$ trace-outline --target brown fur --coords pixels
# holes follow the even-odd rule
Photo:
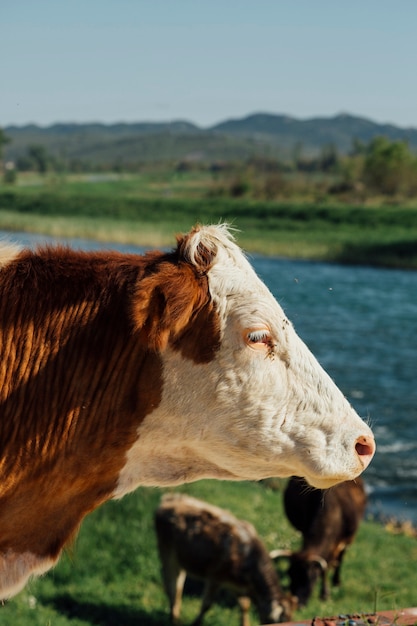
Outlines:
[[[312,489],[304,479],[291,477],[284,492],[284,504],[287,517],[294,527],[302,533],[302,548],[292,555],[290,565],[291,591],[299,600],[300,605],[306,604],[311,594],[315,583],[320,576],[322,581],[321,598],[326,599],[329,594],[327,582],[328,569],[335,569],[332,581],[334,585],[340,585],[340,571],[346,548],[353,542],[364,514],[367,500],[362,478],[358,478],[353,481],[346,481],[326,490]],[[318,564],[322,558],[324,567]]]
[[[126,453],[135,441],[139,424],[161,401],[161,362],[159,354],[168,344],[187,358],[201,363],[212,359],[219,344],[219,327],[216,313],[209,299],[207,280],[203,271],[198,272],[181,258],[179,249],[171,253],[152,253],[143,257],[112,252],[76,252],[64,247],[46,247],[35,252],[24,250],[4,266],[0,275],[0,554],[29,552],[42,556],[56,557],[85,515],[111,496],[126,458]]]

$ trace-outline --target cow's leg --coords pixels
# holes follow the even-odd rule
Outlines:
[[[171,622],[175,624],[179,621],[183,590],[186,577],[186,571],[181,568],[177,560],[173,554],[167,555],[165,554],[162,559],[162,575],[164,587],[169,600]]]
[[[191,626],[200,626],[201,623],[205,614],[213,603],[215,595],[218,589],[219,585],[215,581],[208,579],[205,583],[203,594],[202,602],[200,612],[196,619]]]
[[[339,554],[337,559],[337,563],[334,572],[332,579],[332,585],[335,586],[340,586],[341,580],[341,570],[342,562],[346,551],[345,547]]]
[[[245,596],[240,596],[242,597],[238,597],[238,602],[241,612],[241,626],[250,626],[249,616],[249,612],[251,604],[251,602],[250,598]]]
[[[174,597],[174,601],[171,600],[171,619],[172,623],[177,623],[179,622],[181,607],[182,597],[184,585],[186,577],[186,570],[180,570],[177,577],[175,582]]]

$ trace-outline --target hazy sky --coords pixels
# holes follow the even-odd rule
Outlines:
[[[0,0],[0,126],[33,122],[43,125],[59,122],[161,121],[183,119],[205,126],[255,112],[283,113],[300,118],[327,116],[348,112],[378,121],[417,127],[417,0],[14,0]]]

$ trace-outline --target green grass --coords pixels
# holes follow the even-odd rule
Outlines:
[[[153,513],[159,501],[162,490],[142,488],[118,502],[109,502],[86,518],[74,546],[61,559],[57,567],[41,579],[34,580],[17,596],[0,609],[1,624],[17,626],[138,626],[152,626],[168,624],[168,601],[162,589],[153,523]],[[294,619],[310,619],[315,615],[328,615],[409,607],[415,605],[417,544],[415,538],[388,533],[381,525],[366,520],[362,525],[356,541],[349,550],[343,567],[341,588],[333,592],[330,600],[322,603],[318,598],[318,587],[308,606],[295,614]],[[288,524],[282,510],[282,492],[265,484],[203,481],[176,490],[186,492],[231,510],[234,514],[253,523],[269,549],[278,547],[295,548],[299,545],[299,536]],[[222,595],[206,616],[206,626],[231,626],[239,624],[239,611],[228,595]],[[184,597],[182,616],[184,624],[190,623],[198,613],[200,598],[195,592]],[[254,612],[251,618],[252,625],[258,622]],[[275,481],[275,486],[282,485],[282,481]]]
[[[152,246],[172,246],[175,233],[188,231],[196,222],[210,223],[222,220],[230,222],[238,231],[238,242],[249,252],[297,258],[378,265],[393,267],[417,268],[417,206],[353,206],[330,203],[325,197],[319,204],[292,201],[272,202],[243,199],[213,198],[206,195],[211,183],[208,175],[189,174],[185,175],[156,173],[135,177],[126,176],[116,180],[94,182],[52,179],[44,184],[28,184],[18,187],[0,187],[0,229],[19,230],[69,237],[75,236]]]

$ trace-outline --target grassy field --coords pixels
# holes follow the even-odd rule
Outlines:
[[[32,581],[26,589],[0,609],[0,623],[9,626],[91,626],[154,626],[168,624],[168,604],[162,588],[153,527],[153,513],[159,501],[162,490],[142,488],[118,502],[109,502],[86,519],[74,546],[61,560],[57,567],[41,579]],[[348,552],[342,574],[342,587],[333,592],[330,600],[322,603],[318,598],[318,588],[308,606],[295,614],[294,619],[310,619],[314,616],[401,608],[415,605],[417,545],[415,537],[390,534],[379,524],[366,520],[362,525],[357,539]],[[221,506],[254,523],[268,548],[297,548],[300,539],[283,515],[281,491],[264,484],[203,481],[191,485],[184,486],[181,490]],[[222,594],[207,615],[205,622],[208,626],[239,626],[239,611],[230,596]],[[183,603],[182,618],[185,625],[196,617],[199,607],[198,589],[189,587]],[[258,623],[254,612],[251,617],[252,624]],[[284,573],[281,582],[288,584]]]
[[[0,186],[0,229],[28,231],[67,237],[76,236],[153,246],[173,246],[175,233],[187,231],[196,222],[209,223],[224,220],[230,222],[238,231],[237,236],[240,244],[250,252],[286,257],[409,268],[417,269],[417,206],[369,205],[363,206],[336,204],[325,197],[319,202],[300,202],[296,197],[290,201],[270,202],[210,196],[212,180],[207,173],[159,174],[133,177],[66,179],[26,179],[19,187]]]

